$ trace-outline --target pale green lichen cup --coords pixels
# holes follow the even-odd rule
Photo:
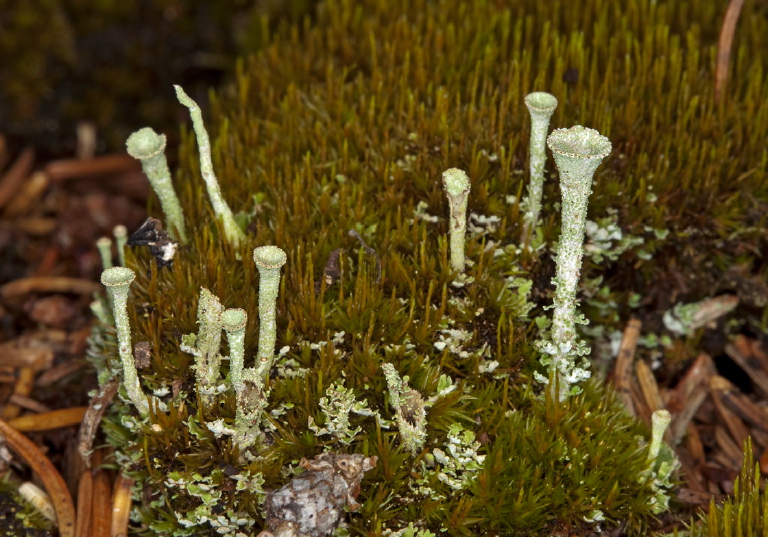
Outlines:
[[[126,148],[129,155],[140,161],[144,172],[157,195],[167,222],[169,233],[176,239],[186,244],[187,238],[182,208],[174,189],[164,151],[166,146],[166,135],[159,134],[149,127],[145,127],[133,133],[126,142]]]
[[[280,269],[287,262],[287,257],[284,251],[278,247],[269,245],[255,248],[253,252],[253,259],[260,274],[259,289],[259,332],[258,353],[256,369],[262,377],[266,376],[273,360],[276,341],[276,305],[280,282]]]
[[[551,341],[551,356],[547,356],[541,361],[558,374],[561,400],[569,392],[572,384],[589,377],[589,372],[585,364],[577,364],[577,358],[588,353],[588,348],[579,339],[576,332],[576,295],[581,271],[588,200],[591,191],[594,172],[612,148],[610,141],[596,130],[578,126],[567,129],[557,129],[550,134],[547,140],[559,172],[562,199],[561,230],[556,261],[555,294]]]
[[[529,147],[530,182],[528,188],[526,222],[526,236],[537,224],[542,203],[545,164],[546,160],[546,141],[550,120],[558,104],[557,99],[549,93],[543,92],[534,92],[527,95],[524,99],[525,104],[529,111],[531,119],[531,129]]]
[[[127,299],[130,287],[135,278],[135,274],[133,270],[123,267],[113,267],[102,271],[101,282],[106,288],[110,296],[113,309],[113,313],[118,339],[118,350],[123,369],[124,377],[123,381],[128,397],[143,417],[149,414],[149,406],[148,401],[141,389],[131,347],[131,333],[127,307]]]

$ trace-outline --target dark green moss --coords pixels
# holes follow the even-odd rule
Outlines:
[[[165,399],[171,408],[130,430],[113,417],[108,432],[143,490],[142,517],[149,534],[216,534],[212,527],[181,528],[176,520],[205,504],[204,496],[169,484],[169,474],[216,484],[215,508],[227,513],[246,512],[260,522],[256,489],[237,490],[225,468],[252,477],[262,474],[269,489],[289,480],[282,468],[330,448],[379,456],[379,466],[364,479],[361,510],[348,518],[353,534],[380,533],[409,526],[452,534],[540,535],[569,530],[579,533],[628,521],[627,532],[639,536],[652,518],[653,481],[640,479],[647,465],[641,430],[596,383],[588,383],[583,394],[560,404],[547,399],[530,380],[538,365],[534,345],[540,327],[533,321],[551,301],[552,249],[559,227],[556,178],[550,163],[541,236],[551,246],[534,252],[516,250],[523,220],[517,201],[525,185],[528,120],[522,97],[531,90],[548,90],[560,100],[552,127],[585,124],[610,137],[615,149],[598,171],[589,216],[596,220],[613,213],[623,233],[643,238],[650,260],[636,247],[603,262],[587,261],[584,279],[603,277],[604,295],[594,293],[585,311],[595,324],[616,330],[628,318],[631,293],[644,297],[644,315],[658,319],[669,300],[704,296],[728,286],[728,279],[766,273],[760,258],[742,252],[747,239],[764,246],[766,238],[748,230],[766,225],[765,137],[768,126],[763,79],[766,21],[748,14],[758,8],[747,2],[726,103],[713,105],[711,68],[720,13],[702,2],[501,2],[330,1],[322,5],[316,23],[284,29],[261,54],[240,62],[235,85],[210,100],[214,164],[226,199],[247,225],[249,242],[234,252],[214,220],[199,177],[194,139],[184,133],[176,182],[193,238],[169,270],[157,271],[144,251],[127,256],[139,276],[132,290],[134,340],[153,343],[153,367],[142,374],[145,391],[175,384],[181,393]],[[227,436],[217,437],[203,425],[215,419],[234,420],[234,393],[225,391],[211,410],[197,407],[190,356],[179,351],[180,335],[194,332],[199,287],[208,287],[224,305],[248,310],[246,360],[257,354],[257,271],[250,261],[250,248],[273,243],[289,253],[278,299],[278,348],[289,346],[271,373],[267,441],[253,452],[261,458],[244,464]],[[308,420],[326,424],[318,401],[339,381],[387,421],[394,418],[380,364],[390,362],[425,399],[435,395],[441,374],[450,376],[457,388],[428,407],[426,445],[415,457],[401,447],[394,424],[388,429],[372,417],[352,415],[351,426],[362,430],[349,445],[309,429]],[[472,181],[469,212],[498,219],[470,232],[466,249],[469,282],[455,287],[447,253],[447,207],[440,185],[440,173],[451,166],[466,169]],[[478,472],[468,472],[464,488],[452,488],[435,458],[435,449],[445,450],[457,424],[482,441],[475,454],[485,457]],[[330,253],[342,247],[339,280],[327,286],[321,277]],[[656,280],[681,265],[686,267],[678,288],[663,287]],[[382,262],[379,281],[375,260],[348,231],[356,230]],[[765,304],[754,302],[747,318],[757,326]],[[739,277],[730,272],[737,259],[749,265]]]

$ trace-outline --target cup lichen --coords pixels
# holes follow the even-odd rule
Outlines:
[[[113,316],[118,338],[118,353],[123,367],[123,381],[128,397],[142,416],[148,415],[149,411],[148,401],[141,388],[132,352],[130,323],[128,315],[127,300],[131,284],[136,276],[133,270],[123,267],[113,267],[102,271],[101,282],[106,288],[109,294],[113,310]]]
[[[527,206],[525,217],[525,238],[531,233],[538,223],[539,215],[541,208],[543,194],[544,172],[546,161],[546,141],[550,120],[558,104],[557,100],[552,94],[545,92],[534,92],[527,95],[524,99],[525,104],[529,111],[531,122],[531,127],[529,147],[529,162],[530,176],[528,185]]]
[[[281,275],[281,267],[287,262],[287,257],[284,251],[278,247],[269,245],[255,248],[253,252],[253,259],[259,272],[259,338],[256,370],[263,379],[267,376],[273,361],[277,336],[276,335],[276,307]]]
[[[549,135],[547,142],[553,154],[559,173],[562,199],[561,230],[557,251],[556,264],[554,311],[550,338],[541,346],[543,353],[541,363],[549,367],[551,377],[556,374],[560,398],[578,392],[577,384],[590,376],[589,365],[585,359],[578,363],[579,358],[589,354],[589,347],[579,337],[576,331],[576,324],[587,322],[575,312],[577,304],[576,296],[580,278],[588,203],[591,192],[594,172],[611,150],[611,142],[595,130],[578,125],[567,129],[557,129]]]
[[[184,243],[188,242],[183,212],[179,201],[173,186],[170,172],[165,155],[166,141],[166,136],[155,132],[151,127],[145,127],[133,133],[126,142],[126,148],[129,155],[141,162],[142,168],[146,176],[159,199],[162,210],[166,217],[166,227],[173,238]]]
[[[222,225],[227,240],[236,247],[245,239],[245,235],[236,222],[229,206],[223,198],[217,177],[214,171],[212,162],[210,140],[202,118],[201,110],[197,103],[188,96],[180,86],[174,86],[177,97],[180,103],[189,109],[190,114],[197,139],[200,163],[200,171],[203,178],[214,213]]]

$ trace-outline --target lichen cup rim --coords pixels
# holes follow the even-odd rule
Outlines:
[[[221,318],[222,325],[226,331],[233,331],[238,330],[245,326],[247,319],[247,314],[245,310],[241,308],[230,308],[232,309],[227,309],[222,313]]]
[[[276,246],[262,246],[254,249],[253,252],[253,259],[257,266],[264,268],[278,268],[283,266],[287,260],[287,255],[283,250]]]
[[[144,127],[132,133],[126,141],[126,150],[130,156],[139,160],[144,160],[155,156],[163,152],[166,146],[167,140],[166,136],[153,130],[151,127]]]
[[[607,137],[600,134],[597,130],[581,126],[580,124],[573,127],[557,129],[550,134],[547,139],[547,144],[551,150],[555,153],[569,157],[585,159],[601,159],[606,157],[612,150],[612,145],[610,141]]]
[[[465,171],[458,168],[449,168],[442,173],[442,181],[447,194],[456,197],[461,195],[467,192],[471,185],[468,175]]]
[[[524,101],[529,110],[540,112],[549,112],[554,111],[558,104],[557,98],[553,95],[547,92],[532,92],[525,96]]]
[[[113,287],[127,285],[133,282],[136,276],[135,272],[131,269],[126,267],[114,267],[103,270],[100,280],[102,284],[107,287]]]

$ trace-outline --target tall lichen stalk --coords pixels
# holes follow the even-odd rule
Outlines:
[[[120,400],[107,427],[118,458],[138,481],[143,497],[136,517],[157,535],[217,535],[218,516],[243,515],[243,533],[257,533],[263,521],[261,488],[281,488],[300,459],[329,450],[379,457],[379,464],[362,480],[359,511],[345,515],[352,536],[403,530],[409,525],[434,532],[527,536],[546,533],[554,523],[585,533],[622,525],[641,536],[651,516],[652,483],[636,479],[646,467],[645,447],[634,437],[648,435],[591,381],[584,384],[582,393],[565,401],[544,397],[531,379],[539,366],[534,319],[546,315],[559,214],[542,214],[540,229],[547,246],[539,252],[517,255],[524,220],[519,201],[526,184],[527,116],[522,98],[534,88],[545,88],[560,100],[551,126],[589,125],[611,139],[615,150],[599,171],[589,211],[598,217],[614,208],[621,227],[653,242],[645,227],[669,229],[668,241],[649,248],[652,260],[628,252],[608,266],[584,262],[582,278],[604,276],[619,318],[628,318],[630,293],[659,297],[649,285],[696,229],[704,245],[719,238],[718,263],[689,280],[691,293],[713,283],[721,267],[741,255],[730,233],[767,224],[764,211],[753,210],[748,226],[743,204],[759,209],[768,187],[761,160],[768,131],[768,88],[743,74],[767,67],[761,36],[768,35],[768,22],[751,16],[734,75],[730,102],[713,108],[708,78],[718,18],[705,2],[596,1],[556,4],[531,0],[511,2],[345,2],[328,0],[307,27],[279,30],[264,52],[241,62],[232,87],[211,100],[205,112],[212,159],[223,197],[246,219],[248,233],[237,249],[221,237],[198,170],[197,148],[190,132],[183,137],[175,180],[192,237],[170,269],[157,270],[147,252],[128,250],[126,262],[137,274],[128,311],[135,341],[150,341],[156,361],[140,375],[141,388],[165,406],[150,425]],[[260,356],[259,273],[248,249],[275,244],[287,254],[273,320],[276,337],[265,345],[269,396],[257,430],[265,442],[243,453],[236,443],[237,398],[234,388],[213,395],[216,404],[202,408],[194,388],[194,356],[179,349],[179,335],[197,333],[195,306],[202,286],[210,290],[225,308],[246,310],[244,361]],[[458,282],[449,262],[449,221],[439,176],[451,166],[465,170],[472,180],[465,243],[466,281]],[[381,364],[389,363],[430,406],[426,412],[426,436],[418,454],[402,444]],[[119,371],[116,345],[106,332],[93,355]],[[348,234],[357,231],[381,262],[381,279],[368,269],[376,258]],[[341,435],[327,409],[349,408]],[[544,184],[545,205],[557,206],[557,187]],[[444,374],[458,389],[438,397]],[[596,325],[600,315],[585,301],[583,312]],[[232,374],[231,363],[222,359],[221,380]],[[422,416],[404,409],[403,421]]]

